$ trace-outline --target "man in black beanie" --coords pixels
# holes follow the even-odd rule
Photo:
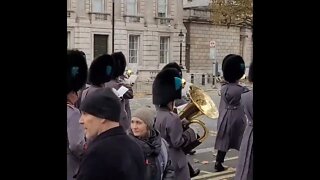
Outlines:
[[[138,145],[131,139],[127,135],[119,124],[120,113],[121,109],[120,101],[111,88],[100,88],[95,91],[95,93],[90,94],[85,98],[81,104],[80,109],[83,112],[79,122],[84,126],[85,136],[89,142],[87,151],[81,163],[77,178],[79,180],[113,180],[117,179],[126,180],[140,180],[144,175],[144,159],[142,151]]]

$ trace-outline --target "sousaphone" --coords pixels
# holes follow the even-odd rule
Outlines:
[[[198,118],[203,115],[204,115],[212,119],[218,118],[218,110],[215,105],[210,96],[209,96],[201,89],[191,84],[189,92],[187,94],[188,98],[192,101],[186,105],[179,113],[179,117],[182,119],[185,118],[189,121],[188,125],[195,123],[195,124],[199,124],[203,129],[204,134],[198,138],[198,142],[203,142],[207,137],[209,133],[209,131],[204,122],[203,122]]]

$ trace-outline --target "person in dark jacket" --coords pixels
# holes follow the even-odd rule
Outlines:
[[[139,180],[143,179],[145,173],[144,158],[142,150],[137,143],[130,138],[119,124],[120,113],[121,109],[120,101],[118,97],[111,88],[98,88],[95,92],[88,95],[81,104],[80,107],[82,114],[80,121],[84,128],[86,137],[88,141],[88,147],[80,165],[79,171],[77,175],[77,180]]]
[[[75,107],[75,103],[78,99],[78,95],[77,91],[82,88],[85,84],[87,77],[87,65],[85,57],[81,51],[77,50],[67,50],[67,71],[66,69],[67,76],[67,93],[66,91],[67,99],[67,138],[68,142],[67,147],[67,180],[72,180],[74,176],[78,170],[81,159],[85,149],[85,145],[84,130],[79,123],[79,121],[81,114],[79,110]]]
[[[244,111],[247,118],[247,124],[244,132],[243,137],[240,148],[239,155],[239,159],[236,171],[235,180],[253,180],[253,151],[252,147],[253,141],[253,89],[242,95],[241,100],[244,107]],[[253,63],[251,63],[249,69],[249,82],[253,83]]]
[[[248,89],[239,84],[239,80],[245,72],[245,64],[243,59],[240,55],[230,54],[223,59],[222,66],[223,75],[226,82],[226,84],[221,86],[221,98],[219,108],[219,115],[217,123],[217,134],[214,148],[218,150],[216,158],[215,168],[217,172],[225,170],[222,164],[224,161],[225,156],[229,149],[239,150],[242,139],[243,134],[245,127],[245,116],[243,108],[241,104],[241,95]]]
[[[131,129],[129,130],[129,134],[142,148],[144,153],[145,161],[146,172],[144,180],[174,180],[174,168],[171,164],[171,160],[168,154],[168,145],[166,141],[161,137],[159,132],[153,128],[155,113],[152,109],[145,107],[140,108],[133,112],[131,123]]]

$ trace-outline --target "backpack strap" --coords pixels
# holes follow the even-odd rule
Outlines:
[[[160,153],[157,158],[159,163],[161,167],[160,166],[161,174],[161,180],[163,176],[163,174],[164,172],[168,162],[168,148],[167,150],[168,145],[166,141],[162,138],[161,139],[161,149]]]

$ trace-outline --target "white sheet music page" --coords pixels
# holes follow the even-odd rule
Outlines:
[[[123,97],[123,96],[129,89],[124,86],[122,86],[117,90],[118,94],[119,97]]]

